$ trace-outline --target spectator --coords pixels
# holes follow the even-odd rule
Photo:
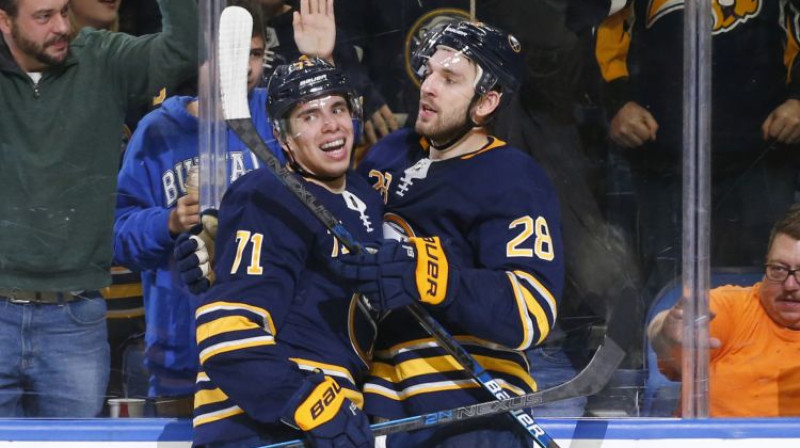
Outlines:
[[[115,224],[115,262],[141,272],[146,312],[145,360],[150,376],[148,395],[154,398],[158,415],[169,416],[161,409],[171,405],[181,411],[178,416],[191,417],[195,379],[199,364],[195,341],[194,314],[200,299],[182,285],[172,253],[177,235],[188,231],[200,221],[198,190],[188,191],[189,175],[198,162],[199,101],[195,97],[177,96],[168,98],[160,107],[143,118],[129,144],[118,180],[117,208]],[[251,115],[262,138],[271,143],[271,148],[280,160],[284,161],[279,145],[274,141],[266,111],[266,90],[254,88],[261,80],[265,47],[261,26],[255,26],[252,40],[248,86]],[[258,160],[232,132],[228,130],[228,170],[230,183],[259,166]],[[254,23],[260,23],[258,14],[254,14]]]
[[[500,107],[517,92],[523,73],[521,49],[515,37],[487,25],[462,21],[429,31],[412,58],[414,71],[421,75],[419,110],[414,130],[404,128],[379,141],[359,167],[359,171],[371,180],[386,202],[384,237],[397,239],[410,238],[409,243],[383,241],[376,254],[343,255],[334,267],[369,297],[374,309],[388,312],[380,322],[372,369],[364,387],[368,413],[381,418],[393,419],[439,411],[493,399],[419,325],[404,306],[418,300],[481,364],[512,395],[524,395],[537,389],[523,351],[543,342],[556,320],[564,273],[558,197],[544,171],[529,156],[490,135],[486,127]],[[469,446],[473,447],[530,446],[531,441],[519,438],[510,428],[492,419],[390,436],[388,446],[410,447]],[[437,269],[416,266],[428,260],[438,260]],[[418,291],[417,285],[434,283],[437,287]]]
[[[97,290],[110,283],[113,202],[124,112],[128,104],[149,99],[156,87],[190,77],[196,69],[197,9],[194,0],[174,0],[161,3],[166,33],[142,38],[84,28],[72,41],[68,0],[0,0],[0,94],[9,105],[0,111],[0,188],[0,226],[4,236],[0,242],[0,295],[7,305],[0,324],[4,384],[0,396],[0,416],[93,417],[100,413],[108,379],[109,355],[105,317],[106,307]]]
[[[228,189],[220,208],[215,261],[216,284],[203,296],[203,303],[196,313],[198,343],[203,370],[198,375],[194,424],[194,444],[209,448],[230,447],[249,448],[297,437],[302,430],[312,447],[373,447],[368,420],[359,409],[363,398],[358,391],[367,369],[375,325],[370,316],[356,305],[358,298],[325,268],[330,258],[344,252],[344,247],[308,209],[267,169],[249,172]],[[379,237],[382,206],[380,199],[364,180],[348,171],[354,142],[354,123],[361,119],[358,95],[341,72],[321,59],[315,58],[277,67],[270,80],[268,111],[294,177],[360,241],[369,242]],[[326,408],[321,416],[316,414],[315,401],[324,399]]]
[[[70,0],[70,19],[76,34],[84,27],[91,27],[97,29],[104,29],[114,31],[118,31],[119,27],[119,18],[118,14],[122,0],[105,1],[101,0]]]
[[[364,130],[368,145],[374,143],[379,138],[398,128],[397,122],[383,97],[370,80],[365,67],[361,65],[351,40],[341,29],[337,29],[333,57],[336,64],[345,71],[363,97],[365,114],[369,118],[364,124]],[[265,74],[267,78],[273,67],[293,61],[306,52],[296,42],[292,37],[294,35],[293,18],[297,12],[292,3],[285,0],[258,0],[262,5],[262,11],[267,21],[266,32],[269,66]],[[299,2],[302,7],[309,5],[309,0],[303,0]],[[334,1],[330,0],[330,9],[332,14]],[[361,159],[358,153],[355,158]]]
[[[399,126],[413,126],[417,112],[419,96],[419,82],[410,63],[411,54],[427,31],[435,26],[450,22],[469,19],[470,0],[395,0],[391,1],[371,0],[345,0],[336,2],[338,10],[337,21],[341,28],[352,40],[362,55],[361,62],[367,70],[367,75],[384,99],[389,109],[399,117]]]
[[[771,225],[792,202],[797,174],[797,148],[791,147],[800,140],[800,63],[797,57],[797,27],[785,25],[797,22],[799,1],[785,2],[708,2],[713,15],[712,60],[711,195],[711,262],[713,266],[737,266],[758,263],[763,253],[761,243],[767,236]],[[646,301],[650,300],[661,287],[680,274],[680,233],[683,210],[680,193],[682,185],[683,62],[683,9],[672,2],[650,2],[642,0],[628,0],[624,7],[605,20],[597,31],[596,53],[605,85],[605,101],[610,123],[609,135],[630,165],[634,189],[638,200],[638,226],[635,230],[641,256],[640,264],[647,282]]]
[[[721,286],[710,291],[710,307],[712,319],[709,325],[710,372],[709,377],[709,414],[714,417],[777,417],[800,416],[800,359],[800,268],[800,207],[794,205],[785,216],[774,225],[770,237],[766,259],[764,280],[750,287]],[[656,315],[647,330],[658,358],[660,370],[671,379],[679,380],[681,376],[683,337],[683,306],[685,301],[681,300],[677,305]]]

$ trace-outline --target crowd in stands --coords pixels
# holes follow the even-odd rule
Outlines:
[[[197,85],[199,12],[197,0],[0,0],[0,307],[0,417],[92,417],[108,415],[108,397],[146,398],[148,416],[195,418],[201,444],[223,447],[215,425],[258,443],[280,440],[253,429],[262,424],[286,438],[295,435],[279,418],[320,438],[330,437],[330,426],[316,426],[263,403],[291,403],[299,409],[333,381],[348,390],[335,423],[358,446],[366,417],[360,411],[343,418],[347,406],[388,420],[490,399],[475,391],[476,382],[436,363],[447,357],[427,345],[423,354],[408,355],[428,336],[416,333],[404,306],[422,303],[513,393],[522,394],[567,382],[588,365],[613,316],[633,323],[617,342],[627,353],[605,391],[533,408],[533,416],[644,416],[642,398],[649,370],[679,383],[683,348],[690,343],[710,350],[710,411],[712,416],[800,416],[800,213],[796,207],[800,133],[800,0],[713,1],[711,136],[710,266],[764,274],[756,284],[718,287],[710,292],[710,341],[684,341],[682,312],[691,296],[663,305],[664,288],[682,277],[684,207],[683,3],[634,0],[231,0],[221,3],[243,7],[254,18],[247,84],[252,123],[272,154],[332,209],[347,180],[351,226],[379,252],[354,255],[324,228],[280,215],[296,206],[288,195],[260,198],[256,180],[280,191],[278,182],[258,178],[265,165],[230,129],[225,136],[227,183],[255,213],[247,215],[228,200],[219,210],[202,210],[193,177],[201,158]],[[279,313],[314,315],[307,302],[324,291],[346,301],[342,323],[359,313],[349,294],[365,293],[375,312],[348,330],[333,324],[323,331],[357,332],[356,357],[336,361],[361,365],[342,371],[318,360],[269,374],[269,382],[288,384],[247,396],[255,377],[234,373],[234,367],[254,368],[280,350],[273,342],[305,325],[320,331],[320,323],[290,321],[281,337]],[[272,117],[274,82],[312,76],[341,76],[361,99],[351,101],[350,89],[329,89],[332,98],[344,97],[344,113],[327,101],[307,113],[309,91]],[[297,115],[339,122],[347,156],[342,165],[315,160],[307,140],[323,130],[288,131]],[[421,273],[405,256],[420,259],[427,249],[448,259],[442,294],[430,297],[418,286]],[[455,432],[398,440],[399,446],[439,444],[465,435]],[[297,306],[264,305],[253,294],[259,288],[281,292]],[[464,392],[426,400],[430,382]],[[721,392],[748,383],[748,407]],[[447,172],[446,167],[475,158],[484,168]],[[271,341],[234,348],[261,328]],[[412,186],[431,182],[425,199],[414,200]],[[467,437],[505,437],[474,426]],[[329,261],[312,254],[333,240]],[[373,226],[380,235],[412,238],[405,245],[371,234]],[[259,234],[267,257],[279,257],[260,267]],[[435,378],[411,372],[426,362]],[[247,283],[266,268],[281,272]],[[338,141],[325,141],[327,155],[337,152]],[[457,38],[474,32],[482,46]],[[242,276],[221,261],[248,269]],[[259,231],[244,235],[245,224]]]

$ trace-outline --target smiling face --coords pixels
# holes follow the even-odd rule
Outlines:
[[[38,72],[61,63],[66,59],[69,49],[70,24],[68,19],[69,9],[69,0],[19,0],[17,14],[13,17],[8,15],[5,11],[0,10],[0,29],[12,55],[21,68],[27,72]]]
[[[109,29],[116,20],[121,0],[70,0],[72,12],[76,22],[79,27],[88,26],[99,29]]]
[[[800,285],[794,275],[789,275],[782,283],[765,278],[761,288],[761,303],[767,313],[776,323],[795,330],[800,330]],[[800,241],[784,233],[777,233],[774,237],[767,258],[767,264],[780,266],[790,269],[800,269]]]
[[[353,121],[346,99],[340,95],[331,95],[301,103],[294,107],[288,117],[288,134],[285,144],[293,159],[307,171],[320,177],[342,180],[350,164],[350,156],[354,141],[353,132]]]
[[[468,110],[475,94],[474,87],[475,79],[478,74],[476,65],[461,54],[445,47],[440,47],[427,62],[425,76],[420,88],[420,96],[419,111],[415,127],[417,133],[435,142],[442,142],[447,141],[454,137],[466,124]]]

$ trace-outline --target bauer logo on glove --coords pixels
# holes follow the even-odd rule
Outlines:
[[[447,290],[448,273],[449,269],[446,257],[438,237],[429,237],[425,238],[413,238],[409,241],[415,245],[418,259],[416,266],[416,281],[421,301],[435,305],[441,304],[445,298]]]
[[[332,261],[331,269],[345,280],[353,284],[354,289],[364,295],[374,310],[381,312],[406,306],[416,301],[434,305],[443,305],[447,303],[448,298],[454,297],[457,273],[449,264],[439,237],[427,237],[425,238],[412,238],[407,242],[384,240],[379,244],[376,251],[372,248],[357,254],[341,255]]]
[[[338,382],[331,377],[318,372],[306,377],[299,388],[289,400],[283,412],[285,422],[304,431],[309,446],[316,448],[336,448],[341,447],[370,448],[375,445],[367,417],[361,411],[356,404],[347,397],[347,393],[356,394],[356,392],[342,387]]]
[[[306,431],[325,423],[335,417],[342,405],[344,397],[341,393],[341,386],[330,377],[326,377],[325,380],[314,389],[309,396],[297,409],[294,416],[294,420],[301,429]]]

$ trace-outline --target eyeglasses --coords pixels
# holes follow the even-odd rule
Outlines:
[[[800,269],[790,269],[786,267],[778,265],[774,265],[767,264],[765,267],[766,278],[771,281],[783,283],[787,279],[789,275],[793,275],[795,280],[800,284],[800,277],[798,277],[798,272],[800,272]]]

